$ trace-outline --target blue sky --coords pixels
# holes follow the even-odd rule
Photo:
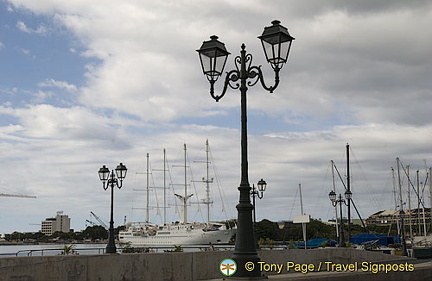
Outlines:
[[[258,37],[273,19],[279,19],[295,38],[289,60],[281,72],[281,83],[272,95],[257,85],[248,90],[249,154],[250,177],[251,184],[263,178],[269,183],[264,199],[258,202],[257,217],[275,220],[290,219],[299,212],[298,183],[303,184],[304,210],[315,218],[329,219],[334,215],[327,195],[332,184],[327,163],[333,158],[340,170],[344,170],[345,146],[349,142],[355,156],[352,167],[353,195],[364,217],[382,209],[394,209],[390,172],[397,156],[413,170],[419,170],[423,181],[432,162],[430,144],[432,125],[430,121],[432,60],[430,53],[431,40],[427,30],[432,23],[432,5],[427,1],[301,1],[203,1],[113,1],[1,0],[0,5],[0,156],[3,166],[0,176],[0,193],[36,195],[38,199],[27,199],[0,197],[0,232],[37,231],[40,221],[62,210],[72,218],[72,228],[84,229],[91,210],[103,218],[108,218],[109,194],[103,190],[96,171],[103,165],[113,168],[121,161],[130,169],[123,188],[116,191],[116,224],[120,224],[125,216],[132,221],[143,220],[144,197],[137,190],[145,187],[145,176],[136,173],[146,171],[145,156],[150,153],[152,166],[159,170],[162,165],[162,150],[166,147],[175,183],[182,182],[181,173],[171,165],[182,164],[183,143],[187,143],[191,161],[204,158],[204,142],[209,139],[223,192],[214,189],[214,219],[220,219],[217,194],[224,192],[228,217],[234,217],[240,177],[240,128],[239,91],[231,90],[217,103],[210,98],[208,80],[203,76],[196,51],[209,36],[216,34],[232,54],[228,59],[227,70],[232,69],[242,43],[253,56],[253,65],[261,65],[267,82],[273,81],[272,69],[265,61]],[[204,172],[202,165],[194,165],[194,177],[201,178]],[[189,217],[199,220],[200,215],[192,203]],[[203,186],[197,184],[196,198],[203,199]],[[154,173],[155,186],[161,184],[161,176]],[[430,206],[430,194],[426,192],[424,198],[426,206]],[[153,210],[152,221],[160,222],[160,216]],[[170,219],[179,220],[173,206]],[[221,79],[216,85],[217,92],[222,89]]]

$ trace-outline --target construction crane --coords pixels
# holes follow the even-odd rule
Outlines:
[[[10,194],[0,193],[0,197],[11,197],[26,198],[36,198],[36,196],[22,195],[14,194]]]
[[[92,221],[88,220],[85,221],[93,226],[99,226],[99,225]]]
[[[91,211],[90,212],[94,217],[101,225],[102,226],[106,229],[108,230],[109,229],[107,225],[94,213]]]

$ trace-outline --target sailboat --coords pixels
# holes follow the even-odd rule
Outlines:
[[[236,232],[236,228],[234,223],[230,221],[222,222],[211,222],[208,215],[208,222],[188,222],[187,217],[187,209],[188,201],[194,194],[188,194],[186,155],[186,144],[184,144],[185,162],[184,166],[185,170],[184,195],[176,194],[174,195],[180,199],[182,206],[182,210],[179,222],[167,223],[165,218],[163,224],[153,224],[149,222],[149,217],[148,213],[149,207],[147,198],[147,203],[146,222],[135,225],[131,223],[126,223],[126,231],[119,231],[119,239],[120,243],[128,243],[133,246],[158,247],[193,245],[212,245],[229,243]],[[209,189],[208,185],[211,181],[208,177],[208,141],[206,142],[207,168],[207,177],[202,180],[207,183],[207,200],[204,202],[209,206]],[[164,218],[167,216],[164,211]],[[149,172],[146,173],[148,178]]]

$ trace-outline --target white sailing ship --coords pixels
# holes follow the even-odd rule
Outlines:
[[[203,223],[199,222],[187,222],[187,202],[194,194],[188,194],[187,188],[186,163],[186,144],[184,145],[185,157],[185,185],[184,195],[175,194],[180,200],[182,204],[182,211],[180,221],[173,223],[166,223],[166,207],[164,206],[164,219],[165,223],[158,225],[149,222],[149,193],[148,178],[149,172],[147,169],[147,196],[146,222],[135,224],[130,222],[126,223],[126,231],[119,231],[119,239],[120,243],[128,243],[134,246],[139,246],[160,247],[171,246],[222,244],[229,243],[236,232],[236,227],[234,221],[214,222],[210,222],[210,206],[211,202],[209,192],[209,183],[213,182],[209,177],[209,150],[208,141],[206,141],[207,171],[207,177],[202,179],[207,185],[206,193],[207,197],[203,203],[207,205],[207,222]],[[149,167],[147,154],[147,168]],[[164,205],[167,204],[164,198]]]

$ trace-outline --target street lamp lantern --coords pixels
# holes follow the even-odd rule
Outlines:
[[[262,35],[258,37],[261,41],[267,61],[271,64],[272,68],[276,70],[280,70],[287,61],[292,42],[295,38],[290,35],[288,31],[284,26],[280,25],[280,21],[275,20],[271,22],[273,26],[265,27]]]
[[[230,53],[226,49],[224,44],[218,40],[218,36],[212,34],[209,41],[204,41],[201,47],[197,52],[199,53],[202,69],[207,78],[211,82],[215,82],[222,73],[226,63],[227,58]]]
[[[342,210],[342,206],[343,204],[347,206],[349,201],[352,197],[352,192],[348,190],[344,192],[345,198],[348,200],[343,199],[341,193],[336,200],[336,195],[335,191],[331,190],[329,194],[329,198],[333,207],[336,207],[339,203],[340,209],[340,236],[339,247],[346,247],[346,245],[344,235],[343,217]]]
[[[116,170],[115,168],[117,178],[121,180],[122,181],[126,176],[127,170],[126,166],[122,163],[120,163],[116,168]]]
[[[108,168],[104,165],[102,165],[104,166],[100,168],[98,173],[99,175],[100,180],[104,183],[104,188],[105,186],[105,184],[108,179],[110,172]]]
[[[266,187],[267,183],[262,179],[260,181],[259,180],[257,184],[258,186],[258,190],[263,193],[266,189]]]
[[[253,215],[253,220],[254,226],[256,223],[256,202],[255,197],[257,197],[260,199],[262,199],[266,188],[267,183],[262,179],[257,183],[258,188],[255,188],[255,187],[254,183],[252,187],[250,193],[252,197]]]
[[[352,192],[350,190],[346,190],[348,191],[345,191],[344,196],[345,194],[345,198],[349,201],[352,197]]]
[[[336,200],[336,193],[332,190],[329,194],[329,198],[333,204]]]
[[[106,253],[116,253],[116,249],[114,235],[113,207],[114,189],[115,186],[120,189],[122,186],[123,181],[126,176],[127,170],[126,166],[122,162],[116,167],[115,172],[111,171],[104,165],[100,168],[98,172],[100,180],[102,181],[104,190],[106,190],[111,186],[111,194],[110,223],[109,230],[108,243],[106,249]]]

